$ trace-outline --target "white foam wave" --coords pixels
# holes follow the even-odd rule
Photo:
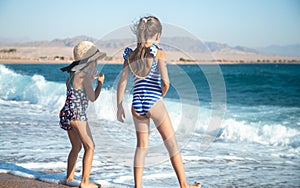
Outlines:
[[[2,65],[0,65],[0,100],[16,101],[20,101],[22,102],[26,101],[32,104],[37,104],[48,107],[51,109],[54,109],[61,105],[61,104],[64,99],[64,84],[54,82],[46,81],[44,77],[40,75],[35,75],[31,76],[19,74],[9,69]]]
[[[228,142],[248,142],[257,143],[265,145],[280,146],[289,146],[295,148],[300,147],[299,137],[300,139],[300,131],[295,128],[290,128],[286,126],[279,124],[271,124],[251,123],[244,121],[238,121],[234,119],[229,119],[225,120],[224,119],[223,128],[220,130],[221,132],[220,138]]]
[[[64,169],[66,166],[67,165],[63,162],[55,162],[39,163],[32,162],[28,163],[17,163],[16,165],[26,168],[31,169],[53,169],[51,170],[56,169]],[[78,163],[77,166],[79,166],[82,164]]]
[[[32,179],[36,179],[42,181],[50,183],[59,184],[65,184],[65,179],[66,173],[46,174],[38,171],[32,170],[10,163],[1,163],[0,161],[0,173],[8,173],[14,175]],[[133,187],[132,185],[128,185],[120,183],[115,183],[108,180],[103,180],[95,179],[97,180],[93,180],[93,182],[101,184],[101,187],[107,188],[109,187],[124,188],[128,188]],[[80,184],[80,179],[82,179],[78,176],[75,176],[75,180],[74,180],[69,184],[67,185],[72,186],[77,186],[77,188]]]
[[[178,133],[189,134],[196,131],[201,134],[209,134],[214,137],[218,137],[222,139],[226,142],[253,142],[266,145],[279,146],[288,146],[294,148],[300,147],[300,131],[295,127],[289,127],[289,122],[277,123],[271,123],[269,124],[264,121],[260,122],[251,123],[251,120],[237,120],[236,117],[242,109],[244,114],[256,115],[251,112],[251,107],[238,108],[228,113],[226,119],[222,120],[222,124],[216,126],[211,132],[207,131],[210,127],[210,122],[214,123],[218,117],[212,117],[212,110],[209,105],[194,106],[190,104],[184,104],[180,101],[176,101],[169,99],[165,99],[166,106],[170,115],[175,130],[179,129]],[[56,82],[47,81],[43,76],[39,75],[28,76],[17,73],[7,68],[3,65],[0,65],[0,104],[14,106],[18,108],[32,105],[32,109],[41,108],[56,114],[63,106],[65,99],[65,84]],[[111,122],[116,121],[116,91],[113,89],[104,89],[101,92],[98,100],[92,104],[90,101],[88,112],[89,119],[95,118],[108,120]],[[131,109],[131,103],[132,95],[124,95],[124,105],[126,116],[125,123],[132,124]],[[276,108],[274,106],[271,110]]]

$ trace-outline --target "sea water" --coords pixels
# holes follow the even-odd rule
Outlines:
[[[300,187],[300,65],[284,65],[280,64],[260,65],[223,65],[219,66],[205,65],[168,65],[171,87],[164,100],[172,121],[183,158],[187,179],[191,182],[197,181],[201,182],[203,187]],[[49,182],[58,183],[64,179],[66,173],[67,159],[70,147],[66,131],[59,128],[58,123],[58,112],[63,106],[65,98],[65,81],[67,74],[60,72],[59,68],[64,65],[43,65],[26,64],[22,65],[0,65],[0,172],[7,172],[22,176],[36,178]],[[126,116],[125,123],[119,123],[116,119],[116,86],[122,65],[98,65],[98,70],[105,73],[105,82],[99,98],[95,103],[89,103],[88,116],[90,125],[96,146],[91,176],[93,181],[108,185],[133,187],[133,176],[132,163],[136,141],[135,132],[130,113],[131,92],[132,80],[128,84],[128,90],[124,97],[124,101]],[[176,176],[168,159],[168,154],[154,125],[152,123],[150,129],[149,147],[143,179],[144,187],[156,188],[161,187],[179,187]],[[79,183],[81,173],[81,163],[83,151],[80,152],[75,176]]]

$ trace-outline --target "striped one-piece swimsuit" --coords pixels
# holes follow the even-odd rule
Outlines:
[[[156,55],[158,47],[156,45],[152,45],[150,49],[151,49],[151,51],[154,56],[153,61],[150,72],[147,77],[143,78],[140,78],[136,77],[133,73],[134,79],[134,86],[133,95],[132,106],[135,111],[141,116],[146,116],[147,113],[156,102],[162,98],[161,79],[161,77],[158,65],[156,61]],[[127,60],[128,58],[128,54],[133,50],[126,48],[124,54],[124,59]],[[157,48],[154,51],[153,48]]]

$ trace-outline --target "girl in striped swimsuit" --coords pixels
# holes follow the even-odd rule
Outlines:
[[[142,176],[144,168],[144,162],[148,148],[149,127],[150,119],[152,119],[160,134],[169,153],[170,158],[178,179],[180,187],[200,187],[199,182],[192,185],[188,185],[186,178],[181,155],[176,142],[175,133],[170,118],[163,101],[163,98],[168,90],[169,86],[169,80],[167,70],[165,53],[157,45],[161,36],[162,28],[160,21],[155,17],[149,16],[140,19],[136,25],[134,31],[137,37],[137,47],[133,50],[129,48],[126,48],[123,55],[124,59],[124,65],[118,85],[117,94],[117,118],[119,122],[124,122],[125,113],[122,104],[124,92],[130,73],[134,76],[134,87],[132,105],[132,110],[133,118],[136,130],[137,140],[137,145],[134,160],[134,175],[135,187],[139,188],[142,187]]]

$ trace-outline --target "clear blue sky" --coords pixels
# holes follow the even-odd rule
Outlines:
[[[189,0],[185,1],[149,0],[132,0],[124,1],[109,0],[105,1],[97,0],[0,0],[0,39],[21,39],[26,38],[32,40],[51,40],[57,38],[63,38],[84,35],[100,38],[114,30],[132,23],[133,21],[142,16],[151,14],[157,16],[162,22],[172,24],[184,28],[203,41],[214,41],[228,44],[233,46],[238,45],[249,47],[261,47],[273,44],[282,45],[300,43],[300,0]]]

